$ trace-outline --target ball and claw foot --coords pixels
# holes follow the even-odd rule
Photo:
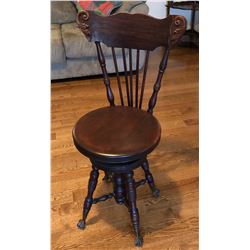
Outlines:
[[[142,247],[143,243],[143,237],[140,235],[138,235],[135,240],[135,246],[138,247]]]
[[[107,183],[111,183],[113,179],[113,175],[108,173],[107,175],[106,173],[102,180],[106,182]]]
[[[152,191],[153,197],[158,198],[160,195],[160,190],[156,188],[155,187]]]
[[[86,225],[85,221],[81,219],[81,221],[80,219],[77,225],[78,228],[82,230],[84,230],[86,226]]]

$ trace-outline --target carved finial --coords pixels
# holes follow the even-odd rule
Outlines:
[[[181,16],[174,16],[173,21],[171,25],[170,29],[171,45],[175,45],[184,33],[185,33],[186,29],[186,21],[185,17]]]
[[[78,26],[85,35],[85,36],[89,37],[90,36],[89,25],[85,22],[88,21],[89,17],[89,13],[87,11],[83,10],[84,11],[80,11],[77,16],[77,22]]]

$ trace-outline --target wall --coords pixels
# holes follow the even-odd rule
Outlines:
[[[149,15],[153,16],[157,18],[165,18],[166,16],[166,6],[165,8],[166,1],[162,2],[152,1],[147,1],[146,4],[148,5],[149,9]]]

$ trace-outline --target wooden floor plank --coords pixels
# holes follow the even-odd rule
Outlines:
[[[199,126],[198,109],[198,57],[198,50],[185,48],[173,49],[170,55],[167,71],[163,78],[162,86],[154,114],[161,123],[162,131],[161,143],[149,157],[150,167],[157,185],[162,192],[158,200],[152,197],[147,185],[138,188],[137,202],[140,215],[141,225],[144,241],[143,249],[195,250],[198,249],[198,236],[199,218],[198,214],[199,180],[198,161],[199,155],[198,132]],[[90,162],[77,151],[73,144],[72,137],[72,129],[77,119],[91,110],[108,105],[105,94],[105,90],[101,77],[97,78],[53,83],[51,89],[51,249],[134,249],[134,236],[132,232],[129,215],[125,207],[117,205],[113,199],[93,206],[87,221],[87,228],[83,231],[77,229],[76,224],[81,217],[82,202],[86,194],[90,168]],[[145,89],[144,109],[152,90],[160,56],[163,52],[159,49],[153,52],[149,66],[149,72]],[[103,173],[101,173],[95,196],[112,191],[112,185],[102,182]],[[142,169],[137,169],[134,177],[139,179],[143,177]],[[139,78],[142,79],[142,71]],[[114,77],[111,84],[114,85]],[[117,94],[117,89],[113,92]]]

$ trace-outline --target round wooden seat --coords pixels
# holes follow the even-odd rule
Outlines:
[[[73,130],[73,137],[75,145],[79,151],[90,158],[94,158],[106,162],[127,162],[136,160],[151,152],[156,147],[160,140],[161,130],[159,122],[153,115],[145,111],[133,107],[117,106],[111,106],[98,109],[88,113],[79,119]]]

